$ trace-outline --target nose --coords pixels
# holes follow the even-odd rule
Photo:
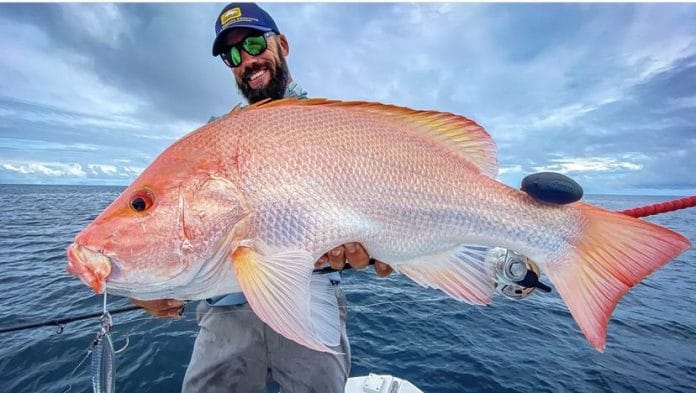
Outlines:
[[[258,56],[253,56],[247,53],[245,52],[247,51],[242,50],[241,53],[242,60],[240,64],[240,67],[244,68],[248,66],[251,66],[258,62],[259,62]]]

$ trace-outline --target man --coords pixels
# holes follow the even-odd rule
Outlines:
[[[260,320],[251,310],[241,292],[203,301],[196,310],[201,329],[195,343],[191,360],[184,379],[182,392],[265,392],[268,378],[275,380],[284,392],[303,392],[342,393],[350,370],[350,349],[346,333],[345,321],[346,315],[345,296],[338,285],[341,279],[339,272],[323,275],[327,285],[334,285],[340,311],[341,327],[341,344],[333,349],[341,354],[336,355],[311,350],[281,336]],[[254,3],[232,3],[223,9],[216,21],[216,38],[213,45],[213,56],[220,55],[225,64],[231,68],[239,89],[250,104],[267,99],[279,99],[285,97],[306,97],[307,93],[292,79],[285,58],[289,53],[289,45],[286,37],[281,34],[273,19]],[[366,267],[371,259],[359,243],[350,243],[332,250],[315,263],[318,268],[328,263],[334,270],[342,270],[347,262],[353,267],[359,269]],[[178,318],[183,311],[183,302],[169,299],[153,301],[130,300],[157,317]],[[385,276],[391,273],[391,267],[375,260],[375,269],[378,275]]]
[[[345,321],[346,315],[345,296],[338,285],[341,279],[340,273],[332,273],[326,276],[327,285],[333,285],[340,309],[341,329],[341,344],[335,348],[339,355],[313,351],[291,341],[273,331],[252,312],[242,293],[231,294],[202,302],[197,309],[200,331],[195,343],[191,360],[184,379],[182,392],[265,392],[269,377],[276,381],[284,392],[292,393],[303,392],[342,393],[350,370],[350,349],[346,333]],[[292,79],[285,58],[289,53],[289,45],[286,37],[281,33],[270,15],[253,3],[232,3],[225,7],[216,20],[216,36],[213,46],[213,56],[219,56],[232,71],[239,89],[250,104],[267,99],[280,99],[286,97],[306,97],[307,93]],[[317,268],[327,263],[336,270],[342,270],[347,261],[354,268],[365,268],[371,259],[359,243],[350,243],[332,250],[315,263]],[[157,317],[179,318],[183,310],[183,303],[175,300],[142,301],[130,299]],[[374,267],[378,275],[385,276],[392,272],[391,267],[377,260]],[[558,193],[558,187],[550,186],[544,192]],[[550,184],[541,180],[542,189]]]

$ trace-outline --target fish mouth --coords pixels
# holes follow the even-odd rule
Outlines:
[[[96,293],[100,294],[104,292],[106,284],[106,278],[111,272],[112,264],[110,258],[99,252],[94,251],[77,243],[73,243],[67,250],[68,261],[69,260],[66,270],[70,273],[78,277],[84,283],[93,289]]]

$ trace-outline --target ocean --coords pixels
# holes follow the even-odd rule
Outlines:
[[[490,307],[473,307],[450,299],[437,290],[422,288],[398,273],[381,280],[371,270],[345,272],[343,285],[349,301],[348,328],[352,351],[351,376],[385,372],[409,380],[426,392],[696,392],[696,251],[690,249],[635,287],[620,301],[609,324],[606,351],[600,354],[589,345],[556,292],[536,294],[518,302],[498,297]],[[0,185],[0,327],[37,322],[101,310],[102,296],[95,296],[85,285],[65,272],[65,250],[76,234],[118,195],[123,187]],[[99,327],[99,318],[66,324],[62,333],[51,327],[0,334],[0,392],[91,392],[88,360],[80,365]],[[193,304],[188,306],[183,318],[177,321],[159,320],[139,311],[114,316],[113,343],[119,349],[128,337],[130,345],[117,356],[116,387],[119,392],[179,392],[197,331]],[[688,209],[647,218],[686,235],[693,243],[696,239],[696,209]],[[634,196],[586,196],[585,201],[616,210],[663,201],[670,197]],[[110,309],[129,305],[125,299],[113,297],[109,302]]]

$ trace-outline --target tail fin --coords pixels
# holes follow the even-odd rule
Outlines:
[[[554,284],[586,337],[595,349],[602,352],[605,347],[607,325],[611,314],[620,298],[633,286],[673,258],[690,247],[690,242],[684,236],[663,227],[641,220],[585,204],[579,203],[585,221],[585,230],[578,241],[570,248],[564,260],[547,265],[546,273]]]

